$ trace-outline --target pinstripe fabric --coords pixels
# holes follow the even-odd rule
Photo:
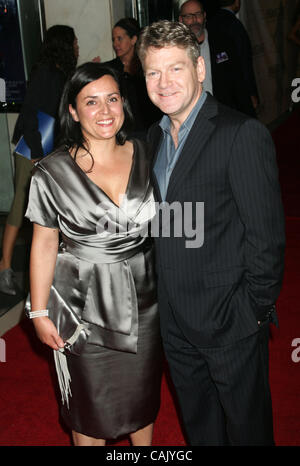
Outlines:
[[[211,446],[231,445],[235,446],[274,445],[271,395],[268,380],[268,324],[264,324],[256,333],[231,345],[205,348],[190,344],[178,327],[171,312],[168,321],[168,338],[164,345],[170,368],[172,378],[178,397],[187,437],[189,444]]]
[[[170,303],[178,321],[191,341],[202,346],[219,346],[226,345],[255,333],[258,329],[257,320],[264,320],[277,299],[282,284],[285,236],[284,231],[284,218],[277,173],[276,158],[271,136],[265,127],[256,120],[234,111],[219,103],[209,94],[207,99],[199,113],[171,176],[166,198],[166,202],[204,202],[204,245],[199,249],[186,249],[186,237],[156,238],[157,259],[159,276],[159,293],[166,295],[166,300]],[[149,139],[155,159],[161,136],[160,128],[155,126],[150,129]],[[160,196],[154,174],[153,182],[158,200]],[[165,316],[162,309],[161,316],[163,333]]]
[[[204,243],[200,248],[186,249],[186,237],[156,238],[158,281],[158,299],[162,334],[165,351],[176,390],[189,443],[195,445],[273,445],[272,407],[268,379],[268,338],[270,310],[274,316],[274,304],[279,294],[283,276],[285,236],[283,211],[276,164],[276,158],[271,136],[263,125],[218,103],[209,95],[197,117],[170,178],[166,199],[168,203],[204,202]],[[160,127],[154,126],[148,131],[154,165],[161,137]],[[153,182],[157,198],[161,200],[158,185],[153,173]],[[190,222],[197,224],[194,217]]]

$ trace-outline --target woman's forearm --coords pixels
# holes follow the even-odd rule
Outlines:
[[[44,227],[34,224],[34,230],[31,250],[30,267],[30,282],[31,304],[31,310],[35,311],[46,310],[48,301],[50,290],[53,279],[57,255],[59,234],[57,229],[53,229]],[[64,343],[59,335],[55,326],[47,316],[42,317],[34,317],[33,322],[37,335],[42,342],[48,345],[54,350],[63,349]]]
[[[31,305],[32,311],[46,309],[49,297],[50,290],[53,279],[58,249],[58,230],[34,225],[33,239],[32,242],[30,260],[30,283]]]

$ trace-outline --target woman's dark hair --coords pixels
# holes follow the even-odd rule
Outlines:
[[[88,84],[106,75],[110,75],[116,82],[119,88],[121,97],[123,98],[124,122],[116,136],[117,144],[124,145],[132,125],[133,119],[129,104],[126,97],[121,78],[117,71],[104,64],[93,62],[89,62],[79,66],[76,70],[73,75],[68,81],[65,86],[61,101],[59,112],[61,133],[60,139],[60,143],[68,149],[76,148],[76,154],[78,149],[82,148],[92,157],[86,144],[87,142],[82,134],[81,127],[79,122],[74,121],[69,111],[69,104],[76,110],[76,99],[80,91]]]
[[[134,36],[138,37],[140,32],[140,28],[138,22],[135,18],[121,18],[114,26],[114,28],[119,27],[125,30],[128,36],[131,38]]]
[[[65,25],[54,25],[47,30],[45,36],[42,46],[39,58],[37,62],[36,66],[43,64],[48,64],[53,67],[58,67],[65,75],[67,78],[75,70],[77,62],[77,57],[74,50],[74,42],[76,38],[73,28]]]

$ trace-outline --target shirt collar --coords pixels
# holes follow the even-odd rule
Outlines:
[[[204,39],[202,43],[200,45],[202,46],[207,43],[208,43],[208,31],[205,27],[204,32]]]

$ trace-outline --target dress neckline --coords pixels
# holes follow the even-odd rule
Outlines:
[[[70,153],[67,149],[67,154],[71,159],[76,168],[86,180],[94,186],[112,203],[119,209],[120,209],[123,203],[124,199],[127,195],[129,190],[132,183],[132,179],[136,160],[136,144],[134,140],[130,140],[131,143],[132,141],[133,147],[133,151],[131,167],[129,174],[125,192],[119,194],[119,199],[122,198],[122,200],[120,204],[119,205],[115,202],[112,199],[103,188],[92,180],[90,178],[84,170],[79,166]]]

